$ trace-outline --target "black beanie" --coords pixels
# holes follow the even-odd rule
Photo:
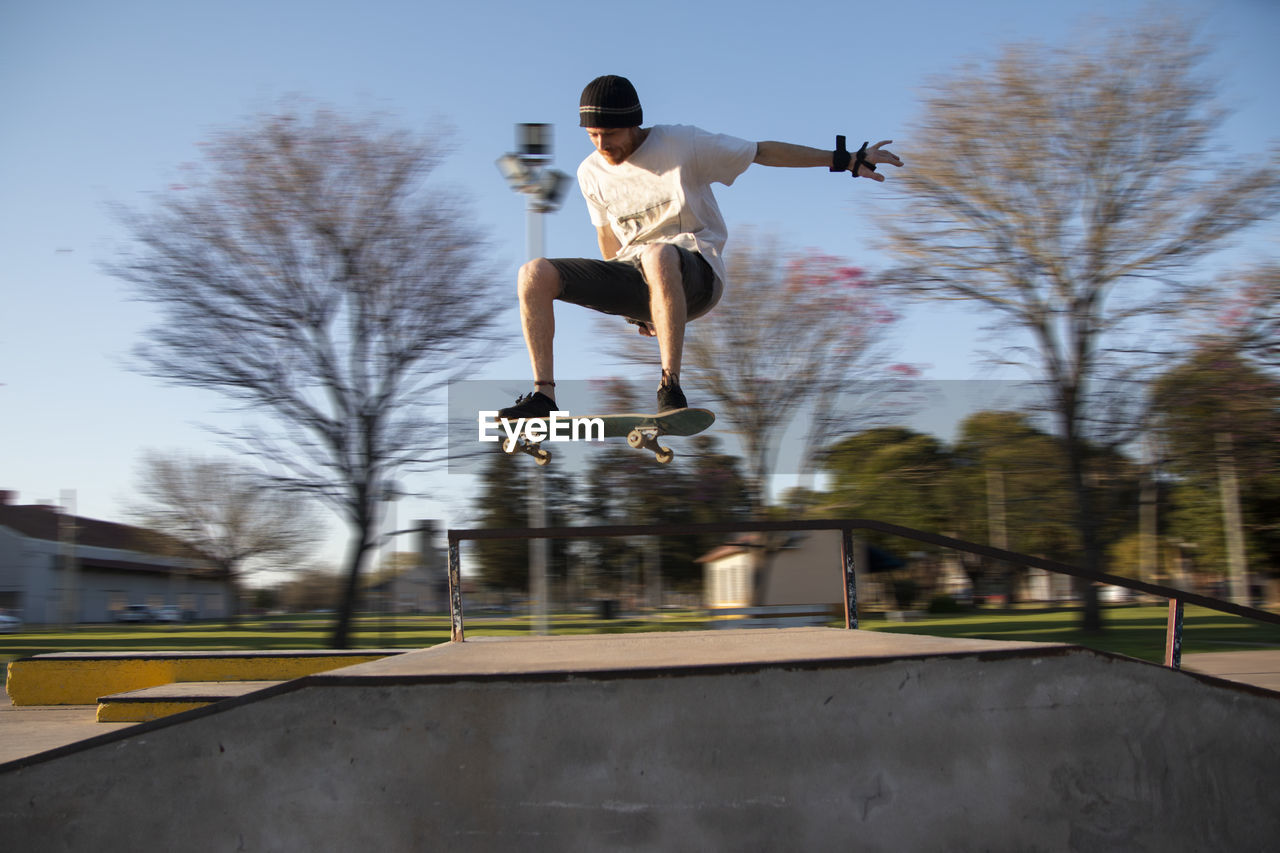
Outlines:
[[[584,88],[580,101],[580,127],[619,128],[638,127],[642,124],[643,116],[638,96],[630,81],[623,77],[612,75],[607,75],[596,78]]]

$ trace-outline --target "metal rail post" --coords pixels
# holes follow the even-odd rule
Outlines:
[[[857,573],[859,558],[864,554],[862,542],[854,539],[851,528],[845,526],[841,531],[841,546],[844,586],[845,612],[845,629],[858,629],[857,596]]]
[[[1170,598],[1168,604],[1165,657],[1164,664],[1171,668],[1180,669],[1182,648],[1183,614],[1184,608],[1182,600],[1178,598]]]
[[[448,580],[451,623],[451,640],[457,643],[465,640],[463,622],[462,587],[460,568],[459,541],[451,536],[448,543]]]

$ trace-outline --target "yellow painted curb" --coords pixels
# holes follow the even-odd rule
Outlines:
[[[255,681],[284,681],[384,658],[393,652],[379,650],[354,654],[298,654],[286,652],[236,656],[173,653],[67,656],[45,655],[13,661],[9,663],[6,687],[13,705],[94,705],[100,697],[178,682]]]
[[[182,712],[205,707],[214,703],[209,701],[189,702],[178,702],[116,703],[108,700],[99,704],[96,718],[99,723],[146,722]]]
[[[100,696],[172,683],[172,662],[160,659],[135,658],[119,659],[81,659],[61,660],[38,657],[13,661],[9,664],[6,686],[11,702],[15,705],[84,705],[96,703]]]

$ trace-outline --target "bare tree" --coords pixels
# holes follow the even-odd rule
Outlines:
[[[748,236],[729,253],[729,286],[720,305],[691,325],[685,349],[682,379],[698,406],[697,394],[709,395],[708,405],[738,435],[743,447],[755,514],[763,513],[769,475],[773,472],[784,434],[799,419],[804,423],[796,472],[811,468],[818,454],[841,432],[853,431],[855,422],[869,426],[873,421],[855,415],[851,401],[884,390],[874,379],[886,376],[882,346],[896,315],[886,306],[884,296],[869,283],[863,272],[841,259],[816,253],[787,252],[771,240],[755,240]],[[629,339],[618,353],[632,362],[657,362],[654,348],[644,339]]]
[[[324,534],[310,498],[297,493],[279,493],[254,469],[228,460],[147,453],[138,465],[137,498],[129,511],[139,524],[191,546],[235,583],[249,570],[302,569]]]
[[[1099,570],[1103,559],[1088,484],[1086,441],[1090,415],[1100,412],[1099,396],[1111,378],[1107,347],[1139,322],[1169,314],[1197,284],[1191,267],[1243,228],[1273,215],[1280,206],[1280,169],[1276,159],[1228,157],[1213,142],[1225,114],[1214,103],[1214,85],[1197,70],[1204,53],[1187,27],[1175,21],[1152,21],[1131,30],[1117,28],[1103,44],[1057,49],[1041,45],[1010,47],[991,67],[967,67],[936,84],[925,100],[922,123],[910,136],[920,143],[904,157],[911,165],[898,180],[907,200],[890,231],[890,245],[902,264],[888,276],[905,290],[925,298],[967,300],[990,310],[1007,326],[1024,332],[1033,343],[1016,358],[1032,366],[1047,388],[1066,451],[1084,562]],[[1097,630],[1102,624],[1092,586],[1085,590],[1084,627]]]
[[[157,196],[150,212],[120,211],[131,240],[133,248],[107,269],[132,284],[138,297],[159,307],[162,318],[135,352],[142,371],[171,383],[214,390],[266,419],[230,436],[269,464],[280,487],[321,497],[351,526],[350,545],[333,645],[346,647],[361,568],[376,543],[378,507],[402,474],[440,461],[444,434],[428,404],[445,382],[484,356],[497,298],[484,244],[458,196],[424,184],[445,153],[438,140],[384,127],[378,119],[351,120],[320,108],[306,115],[293,105],[215,136],[192,180]]]

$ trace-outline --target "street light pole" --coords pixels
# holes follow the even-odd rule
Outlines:
[[[569,176],[551,168],[551,126],[546,124],[521,124],[516,126],[518,151],[500,157],[496,164],[513,190],[529,196],[527,211],[526,253],[529,260],[545,256],[545,240],[543,215],[559,209]],[[542,635],[549,633],[548,618],[548,591],[549,539],[532,539],[529,544],[530,576],[530,595],[533,607],[532,632]],[[534,479],[528,503],[528,522],[531,529],[545,528],[547,524],[546,501],[546,473],[542,465],[533,470]]]

